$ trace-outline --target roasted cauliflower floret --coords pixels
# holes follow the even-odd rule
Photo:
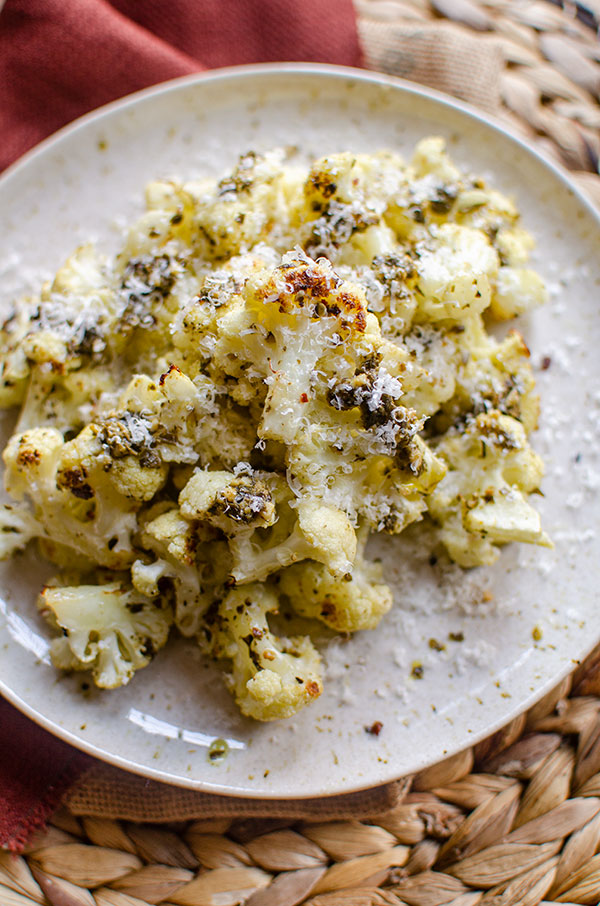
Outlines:
[[[292,173],[286,174],[282,171],[283,151],[277,150],[263,155],[250,151],[240,157],[235,168],[215,185],[214,181],[202,183],[189,183],[184,187],[194,200],[194,216],[193,225],[194,241],[203,257],[217,260],[230,257],[248,249],[260,242],[269,239],[274,225],[278,224],[279,230],[285,232],[290,220],[290,207],[298,181]]]
[[[0,560],[4,560],[26,547],[29,541],[39,536],[40,532],[40,526],[32,512],[11,504],[3,504],[0,508]]]
[[[179,497],[181,515],[189,519],[203,521],[220,529],[227,537],[233,560],[232,576],[239,583],[261,580],[282,567],[309,557],[325,564],[332,572],[343,574],[351,568],[356,549],[356,535],[346,513],[313,500],[294,500],[285,481],[274,473],[255,472],[247,466],[234,473],[197,471],[189,480]]]
[[[463,431],[452,429],[436,444],[436,451],[448,464],[448,473],[428,499],[429,512],[440,527],[440,536],[451,558],[463,567],[493,563],[499,556],[498,544],[517,541],[548,546],[549,542],[542,529],[539,515],[528,502],[527,495],[538,489],[543,473],[542,460],[529,445],[522,423],[495,410],[478,415]]]
[[[404,405],[404,380],[411,382],[407,351],[389,344],[379,343],[376,350],[347,364],[341,357],[336,377],[329,368],[326,379],[315,382],[312,401],[307,407],[307,422],[294,443],[287,448],[288,471],[291,481],[324,502],[344,510],[353,520],[364,519],[374,530],[391,529],[393,512],[394,531],[399,531],[420,516],[425,509],[424,496],[442,475],[445,469],[419,437],[424,421],[412,407]]]
[[[413,365],[418,371],[418,379],[414,386],[408,387],[402,401],[422,416],[429,417],[435,414],[445,402],[451,399],[455,391],[457,373],[463,363],[464,353],[464,325],[443,326],[425,323],[412,325],[410,331],[406,333],[403,339]]]
[[[428,234],[427,225],[436,225],[452,217],[455,202],[463,186],[461,175],[446,153],[444,140],[439,137],[429,137],[419,142],[408,165],[403,169],[403,179],[398,192],[393,195],[385,212],[385,222],[390,225],[398,238],[403,242],[417,242]]]
[[[83,585],[71,587],[45,587],[40,596],[37,606],[51,625],[63,633],[52,642],[51,650],[52,662],[63,670],[91,670],[96,685],[105,688],[113,688],[128,683],[135,671],[148,665],[155,654],[166,642],[172,620],[170,608],[159,601],[146,598],[124,583],[112,582],[102,585]]]
[[[106,361],[107,339],[115,319],[117,306],[103,264],[91,246],[83,246],[72,255],[58,272],[54,281],[44,286],[39,297],[20,301],[0,330],[0,406],[23,404],[19,419],[20,430],[47,425],[66,431],[79,430],[87,422],[86,415],[97,404],[102,393],[112,387]]]
[[[501,266],[498,271],[493,294],[491,299],[490,312],[497,320],[506,320],[523,314],[547,301],[547,293],[544,282],[536,272],[528,268],[505,266]]]
[[[257,432],[261,441],[275,441],[285,446],[289,485],[300,488],[299,497],[313,496],[346,513],[352,521],[373,511],[372,496],[381,490],[381,482],[368,488],[370,457],[379,454],[389,457],[389,473],[403,498],[417,498],[420,485],[430,487],[435,470],[433,457],[423,455],[423,445],[417,435],[424,424],[415,411],[402,405],[403,389],[416,385],[418,369],[412,367],[408,350],[383,339],[376,318],[367,312],[363,291],[357,285],[344,283],[325,259],[314,262],[299,252],[284,257],[280,268],[251,277],[243,290],[246,323],[256,322],[264,333],[264,353],[271,370],[262,380],[269,386]],[[407,515],[396,523],[402,526],[418,517],[426,509],[423,502],[418,507],[401,507]],[[431,467],[424,482],[418,482],[426,460]]]
[[[502,259],[508,264],[513,255],[515,256],[509,263],[524,263],[533,244],[530,236],[518,226],[519,214],[512,200],[504,194],[487,186],[483,180],[475,179],[459,193],[454,212],[455,220],[463,225],[478,229],[490,236]]]
[[[303,248],[314,258],[325,256],[334,263],[352,265],[366,263],[376,256],[392,251],[396,245],[396,237],[388,225],[382,222],[381,217],[390,201],[397,193],[402,181],[402,166],[399,157],[389,152],[354,155],[346,151],[317,160],[313,165],[304,186],[305,208],[303,225],[300,230]]]
[[[115,416],[130,423],[132,415],[136,418],[145,435],[135,439],[149,452],[163,462],[197,463],[204,433],[211,430],[211,417],[216,411],[212,386],[206,378],[200,377],[194,382],[173,364],[155,381],[145,375],[135,375],[122,393]]]
[[[102,365],[63,372],[57,371],[50,365],[32,365],[17,425],[18,430],[23,431],[47,425],[57,429],[66,436],[73,436],[81,430],[91,421],[105,414],[113,403],[111,396],[114,384],[109,368]]]
[[[455,367],[453,383],[454,393],[443,402],[431,422],[437,433],[443,433],[450,425],[487,411],[496,410],[521,422],[527,435],[537,427],[539,408],[539,400],[535,390],[535,382],[529,361],[530,353],[520,334],[513,330],[500,342],[489,336],[478,319],[472,319],[462,334],[461,359]]]
[[[390,152],[383,151],[375,154],[353,154],[349,152],[340,152],[317,160],[312,166],[304,185],[304,194],[309,210],[316,212],[325,210],[333,199],[342,204],[356,204],[378,214],[382,213],[402,182],[402,161],[398,156]]]
[[[415,265],[417,255],[414,249],[396,246],[392,251],[379,250],[370,259],[368,267],[354,267],[354,277],[364,288],[369,311],[375,313],[381,326],[382,335],[389,339],[401,338],[410,327],[416,310],[418,301],[416,292],[417,272]],[[344,275],[350,270],[342,267],[339,275]]]
[[[233,557],[232,575],[238,583],[265,579],[270,574],[280,568],[307,558],[312,558],[327,565],[330,570],[336,573],[344,572],[351,567],[355,544],[354,530],[346,516],[340,511],[327,505],[300,502],[297,509],[298,517],[295,521],[289,506],[282,504],[280,519],[274,531],[264,537],[259,533],[240,533],[230,539],[230,547]]]
[[[448,183],[456,183],[460,178],[460,172],[447,154],[445,140],[438,136],[431,136],[420,140],[415,147],[410,163],[410,169],[417,180],[433,176]]]
[[[276,518],[275,505],[271,490],[266,481],[247,464],[240,464],[234,472],[220,471],[214,472],[199,470],[194,473],[181,492],[179,499],[182,514],[189,518],[205,521],[229,535],[236,532],[236,526],[242,528],[246,526],[265,527],[272,525]]]
[[[447,223],[442,225],[421,251],[417,264],[419,297],[418,311],[426,320],[437,321],[448,319],[460,320],[469,314],[480,313],[490,305],[491,289],[497,275],[499,263],[497,253],[485,235],[476,229]]]
[[[194,636],[200,632],[205,613],[214,602],[222,598],[231,572],[231,559],[225,542],[215,539],[213,530],[185,520],[177,508],[170,508],[146,522],[140,534],[139,544],[156,558],[150,562],[147,558],[135,560],[131,568],[132,584],[139,592],[153,598],[159,597],[172,587],[175,607],[174,618],[175,625],[184,636]]]
[[[321,694],[322,688],[320,658],[308,637],[275,637],[269,627],[267,615],[278,611],[278,598],[272,589],[265,585],[254,583],[231,590],[207,622],[213,656],[231,661],[232,672],[228,682],[243,714],[258,720],[266,721],[290,717]]]
[[[29,329],[36,300],[21,300],[19,304],[15,306],[0,328],[0,405],[4,408],[21,404],[27,388],[27,382],[30,372],[30,364],[23,346],[23,340]]]
[[[181,304],[197,287],[197,280],[189,272],[186,259],[183,255],[169,254],[163,248],[155,253],[127,257],[117,292],[120,304],[117,321],[111,334],[111,347],[114,352],[124,356],[130,361],[147,360],[149,365],[158,355],[169,349],[171,344],[169,329],[173,317],[178,311]]]
[[[27,324],[22,316],[18,317],[21,349],[29,362],[51,366],[55,372],[64,372],[103,360],[107,344],[107,338],[114,325],[118,310],[118,303],[106,272],[105,264],[90,244],[79,247],[58,271],[53,281],[44,286],[38,300],[27,309]]]
[[[364,559],[363,550],[367,535],[363,532],[359,551],[351,571],[342,577],[335,577],[323,566],[312,561],[306,561],[292,566],[282,571],[279,578],[279,590],[289,598],[295,612],[303,617],[318,619],[337,632],[349,633],[367,629],[374,629],[393,604],[392,591],[383,582],[381,565]]]
[[[343,283],[325,258],[314,262],[299,251],[283,256],[281,265],[270,272],[264,272],[248,280],[244,289],[245,306],[264,333],[264,361],[269,364],[263,380],[269,387],[258,430],[259,437],[290,444],[302,429],[306,414],[306,403],[311,395],[311,382],[321,360],[334,348],[343,354],[344,349],[355,342],[360,350],[367,329],[376,330],[376,322],[369,325],[365,299],[359,287]]]
[[[279,509],[279,519],[273,530],[264,536],[258,531],[251,535],[241,533],[230,540],[230,547],[233,557],[232,576],[240,583],[262,579],[282,567],[309,558],[322,562],[333,574],[343,574],[350,569],[355,555],[356,537],[351,523],[346,515],[338,509],[315,501],[298,501],[294,512],[284,500]]]
[[[101,565],[116,569],[125,568],[132,560],[131,536],[135,529],[137,503],[124,497],[114,489],[103,467],[102,449],[93,426],[88,426],[75,440],[65,443],[60,432],[50,428],[41,428],[14,435],[5,449],[3,456],[6,468],[5,483],[7,491],[17,499],[28,498],[37,524],[36,536],[53,540],[70,547]]]
[[[163,180],[150,181],[145,189],[146,212],[130,227],[119,262],[126,268],[128,263],[143,257],[147,259],[161,255],[166,249],[178,253],[189,251],[194,210],[193,198],[183,185],[175,180]],[[143,281],[147,287],[147,281]]]

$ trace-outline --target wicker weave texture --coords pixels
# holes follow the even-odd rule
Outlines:
[[[0,903],[4,906],[146,906],[160,903],[175,906],[294,906],[301,903],[311,906],[536,906],[540,903],[597,904],[600,897],[600,647],[586,664],[520,718],[482,743],[415,776],[410,794],[399,805],[366,821],[301,822],[283,819],[215,819],[162,826],[88,818],[78,819],[64,810],[52,826],[34,841],[22,858],[0,853]]]
[[[599,0],[586,0],[586,6],[565,0],[562,5],[544,0],[410,0],[355,0],[366,64],[398,73],[393,56],[381,52],[381,41],[393,41],[394,33],[409,39],[419,35],[419,29],[435,24],[440,27],[440,52],[444,51],[442,36],[448,22],[452,23],[455,42],[478,37],[471,53],[477,53],[478,44],[487,41],[486,54],[501,54],[500,93],[501,104],[495,115],[554,159],[570,169],[581,187],[600,207],[600,43],[598,39],[598,19],[600,8]],[[485,97],[465,96],[452,83],[452,69],[449,65],[447,90],[491,112]],[[488,97],[497,87],[490,83],[487,87]],[[456,65],[466,65],[459,52]],[[426,73],[416,77],[429,84]]]

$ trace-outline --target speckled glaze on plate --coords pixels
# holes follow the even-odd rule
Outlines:
[[[389,147],[408,153],[417,139],[428,134],[444,134],[456,162],[514,197],[538,243],[533,262],[551,286],[551,303],[520,325],[528,342],[542,398],[542,420],[533,444],[546,459],[547,473],[538,503],[555,550],[508,546],[494,568],[466,572],[431,564],[418,529],[404,537],[382,539],[373,546],[396,593],[396,605],[377,630],[326,646],[327,677],[323,697],[292,720],[262,726],[242,718],[223,687],[220,669],[204,662],[191,643],[176,639],[124,689],[108,692],[85,690],[85,676],[61,677],[48,662],[48,632],[35,612],[34,599],[45,572],[30,552],[0,567],[0,691],[26,714],[57,735],[98,757],[149,777],[207,791],[267,798],[327,795],[382,783],[431,764],[486,736],[533,703],[591,649],[600,636],[597,606],[600,412],[599,363],[600,227],[598,217],[561,172],[478,114],[432,92],[384,76],[326,66],[278,65],[226,70],[169,83],[110,106],[75,123],[25,157],[0,180],[0,304],[5,305],[55,270],[75,245],[93,238],[105,251],[117,248],[120,226],[143,209],[143,185],[154,176],[219,174],[246,150],[296,144],[307,157],[345,149],[366,151]],[[217,736],[229,740],[229,755],[217,765],[208,761],[209,746]],[[383,725],[379,736],[364,731],[377,720]]]

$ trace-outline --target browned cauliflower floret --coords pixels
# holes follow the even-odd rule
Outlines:
[[[278,610],[278,599],[273,590],[264,585],[254,583],[231,590],[208,621],[211,650],[215,657],[229,659],[232,670],[229,683],[242,713],[255,719],[265,721],[290,717],[321,694],[322,688],[320,657],[308,637],[276,637],[268,625],[268,615]]]
[[[428,499],[429,512],[440,527],[440,537],[452,559],[460,565],[469,566],[493,563],[499,556],[498,544],[516,541],[551,546],[541,526],[540,517],[528,501],[527,496],[538,488],[543,474],[542,460],[529,445],[522,423],[495,410],[479,415],[463,429],[450,429],[436,445],[437,452],[448,464],[448,473]]]
[[[240,465],[234,472],[220,471],[214,472],[199,470],[193,474],[180,494],[179,500],[181,511],[186,517],[205,521],[229,535],[247,526],[269,527],[275,520],[275,504],[271,490],[265,480],[248,465]]]
[[[184,636],[195,636],[201,631],[204,616],[211,605],[222,598],[231,575],[231,559],[226,543],[215,538],[214,530],[183,518],[178,508],[167,505],[167,509],[144,522],[138,543],[149,555],[135,561],[131,568],[133,586],[140,592],[152,598],[158,598],[172,588],[175,609],[174,616],[175,625]]]
[[[302,562],[282,571],[279,577],[279,588],[289,599],[294,609],[300,616],[318,619],[335,631],[346,633],[375,628],[392,606],[393,598],[391,590],[383,581],[381,564],[364,560],[363,551],[367,535],[362,531],[361,543],[351,571],[341,577],[334,577],[323,565],[310,561]]]
[[[277,474],[255,472],[247,465],[233,473],[198,471],[191,477],[179,496],[180,512],[185,518],[201,521],[220,529],[227,537],[232,559],[232,576],[239,583],[261,580],[282,567],[306,558],[311,558],[323,563],[334,573],[343,574],[351,568],[356,550],[355,532],[345,513],[318,501],[302,500],[294,501],[286,482]]]
[[[443,401],[431,424],[437,433],[442,433],[452,424],[487,411],[496,410],[521,422],[527,434],[537,427],[539,401],[535,388],[535,382],[529,360],[531,354],[518,331],[511,331],[500,343],[488,336],[479,321],[473,321],[461,336],[463,359],[454,367],[453,394]]]
[[[5,449],[3,456],[7,471],[5,477],[6,488],[15,498],[28,500],[37,524],[36,536],[53,540],[71,548],[103,566],[121,570],[133,560],[131,538],[136,526],[136,514],[139,504],[125,497],[114,488],[103,467],[105,462],[95,429],[90,425],[75,439],[66,443],[56,429],[42,428],[14,435]]]
[[[170,608],[162,603],[145,598],[132,588],[118,582],[99,585],[81,585],[73,587],[46,586],[40,595],[38,607],[51,625],[62,632],[51,644],[51,656],[56,666],[66,670],[90,670],[97,685],[104,688],[114,688],[128,683],[135,671],[148,665],[155,654],[166,643],[172,619]]]

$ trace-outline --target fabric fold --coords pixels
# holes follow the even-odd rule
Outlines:
[[[15,851],[21,850],[33,833],[42,827],[60,803],[65,793],[82,774],[85,770],[90,768],[94,760],[48,733],[20,713],[5,700],[0,698],[0,846]]]
[[[302,4],[287,0],[169,0],[144,0],[114,0],[8,0],[0,13],[0,169],[4,168],[25,151],[62,126],[85,113],[115,99],[157,83],[210,68],[267,61],[319,61],[358,67],[361,61],[352,0],[303,0]]]

